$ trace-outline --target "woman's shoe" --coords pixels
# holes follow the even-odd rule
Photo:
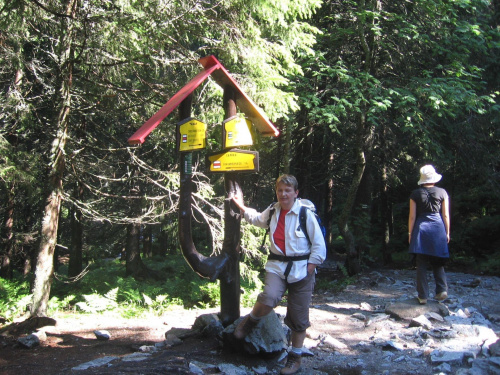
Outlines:
[[[437,301],[441,301],[445,300],[448,296],[446,291],[439,293],[435,296],[435,298]]]

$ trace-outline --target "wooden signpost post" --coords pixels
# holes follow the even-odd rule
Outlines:
[[[240,212],[235,212],[229,198],[241,192],[239,177],[240,173],[258,172],[259,168],[258,152],[236,149],[236,147],[250,146],[253,144],[251,131],[252,125],[264,136],[278,136],[279,132],[255,103],[247,96],[228,72],[214,56],[208,56],[199,60],[204,69],[193,78],[131,136],[128,141],[132,146],[144,143],[145,139],[174,109],[179,108],[179,121],[177,125],[177,149],[180,154],[180,167],[179,240],[184,257],[193,270],[199,275],[212,281],[220,279],[221,299],[221,307],[220,320],[225,327],[240,317],[240,276],[239,271],[240,249]],[[224,211],[225,217],[224,239],[221,253],[217,256],[205,257],[197,251],[192,239],[191,225],[192,163],[192,152],[202,150],[206,147],[206,125],[191,117],[191,104],[193,91],[210,76],[224,89],[223,103],[225,118],[223,125],[223,150],[206,156],[208,171],[216,173],[224,173],[226,196]],[[237,108],[244,114],[246,119],[237,115]]]

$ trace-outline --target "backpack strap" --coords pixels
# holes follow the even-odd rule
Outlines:
[[[302,206],[300,207],[299,216],[299,224],[301,229],[305,235],[309,243],[312,244],[307,231],[307,225],[306,227],[307,219],[307,211],[306,211],[308,208],[304,206]]]
[[[270,223],[273,215],[275,214],[276,208],[274,207],[275,203],[273,203],[268,207],[270,208],[269,215],[267,222],[267,226],[266,231],[263,238],[260,248],[261,252],[266,253],[264,246],[265,246],[266,238],[270,231]]]

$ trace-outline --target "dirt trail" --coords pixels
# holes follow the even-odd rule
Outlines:
[[[189,365],[198,363],[243,365],[253,373],[278,374],[282,364],[280,355],[267,357],[245,355],[221,349],[215,338],[188,338],[180,345],[164,349],[139,362],[124,362],[81,371],[71,370],[77,365],[107,356],[126,357],[143,345],[153,345],[165,340],[165,332],[172,328],[190,328],[198,315],[212,313],[217,313],[219,309],[170,311],[159,317],[150,317],[138,319],[126,319],[110,315],[83,315],[63,314],[54,317],[57,321],[56,327],[44,327],[48,339],[33,349],[24,349],[17,344],[14,337],[0,336],[0,375],[35,374],[125,374],[189,374]],[[407,323],[384,317],[385,306],[392,302],[415,296],[414,281],[414,270],[386,270],[368,271],[360,275],[355,283],[336,293],[326,291],[314,295],[311,311],[311,326],[305,344],[314,356],[304,357],[302,374],[433,374],[437,364],[430,363],[429,353],[425,353],[416,340],[408,339],[412,333]],[[450,292],[450,299],[445,302],[452,312],[459,307],[475,309],[493,320],[500,315],[500,307],[497,302],[500,295],[500,277],[480,277],[459,273],[448,273]],[[378,341],[402,343],[403,349],[388,350],[373,344]],[[335,339],[346,347],[337,349],[319,345],[327,337]],[[93,330],[107,330],[111,335],[110,341],[98,341]],[[466,365],[452,364],[450,368],[451,373]],[[497,322],[492,322],[492,328],[498,335],[500,328]],[[221,373],[213,368],[206,368],[205,374]],[[285,308],[280,305],[275,312],[284,314]],[[327,270],[322,270],[318,277],[326,277]],[[241,314],[245,314],[250,310],[243,308]],[[438,346],[437,341],[431,345]]]

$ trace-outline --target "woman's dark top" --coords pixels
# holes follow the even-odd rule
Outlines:
[[[435,186],[431,187],[421,187],[415,190],[411,194],[409,198],[416,202],[417,209],[416,212],[417,218],[419,214],[427,213],[441,213],[442,202],[448,197],[447,191],[443,189]]]
[[[444,258],[448,258],[449,254],[446,231],[441,215],[442,203],[448,196],[446,190],[435,186],[433,187],[421,187],[413,191],[409,198],[416,202],[416,220],[412,232],[410,241],[409,252],[415,254],[421,254]]]

